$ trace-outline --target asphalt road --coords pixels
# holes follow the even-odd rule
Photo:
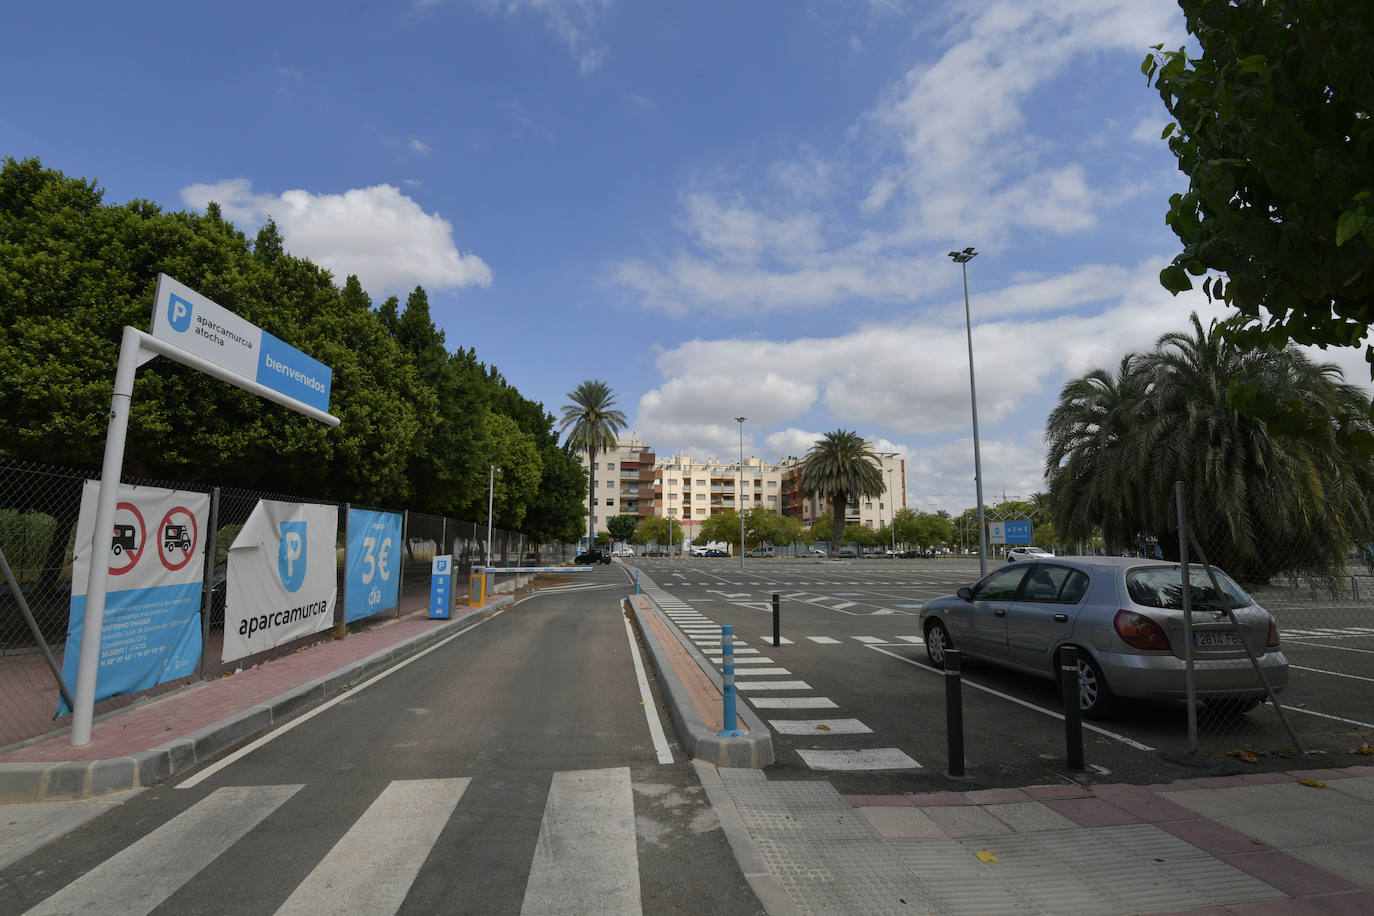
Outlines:
[[[828,778],[841,792],[863,794],[1057,782],[1066,779],[1066,745],[1057,684],[971,661],[962,678],[967,779],[954,781],[947,776],[945,676],[927,663],[918,620],[920,605],[978,579],[977,560],[754,560],[675,558],[635,560],[645,576],[715,624],[731,624],[742,650],[754,649],[769,662],[738,662],[740,693],[773,728],[779,761],[769,778]],[[1374,613],[1357,602],[1335,603],[1302,590],[1259,595],[1279,621],[1292,671],[1289,691],[1281,695],[1289,722],[1311,761],[1345,765],[1368,760],[1347,752],[1374,735]],[[1264,705],[1245,716],[1199,722],[1199,755],[1186,755],[1187,721],[1183,704],[1124,701],[1113,719],[1085,724],[1085,758],[1092,778],[1150,784],[1213,771],[1292,766],[1293,743],[1272,707]],[[776,696],[821,698],[834,705],[817,708],[756,708]],[[784,645],[772,647],[771,594],[779,593]],[[804,681],[806,690],[751,689],[749,681]],[[1238,756],[1244,748],[1260,751],[1255,763]],[[905,767],[894,751],[915,762]]]
[[[660,763],[638,686],[620,600],[631,590],[624,569],[601,566],[562,589],[545,591],[499,614],[376,683],[359,685],[342,702],[204,779],[205,767],[183,782],[151,789],[0,873],[0,913],[20,913],[47,899],[35,912],[83,911],[121,913],[401,913],[642,912],[761,913],[690,765],[673,739],[670,763]],[[647,708],[663,708],[655,694]]]

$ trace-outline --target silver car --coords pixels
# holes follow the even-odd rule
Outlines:
[[[1059,649],[1072,645],[1078,649],[1081,711],[1092,718],[1110,714],[1115,697],[1178,699],[1186,698],[1181,566],[1171,562],[1113,557],[1065,557],[1010,564],[994,570],[974,585],[925,604],[919,613],[930,663],[943,668],[946,649],[957,648],[964,654],[1050,679],[1057,679]],[[1288,667],[1273,618],[1228,577],[1217,571],[1221,594],[1214,589],[1203,568],[1190,567],[1196,698],[1238,714],[1250,710],[1267,695],[1244,648],[1254,653],[1269,685],[1277,692],[1287,687]],[[1239,634],[1226,611],[1229,607],[1239,624]]]

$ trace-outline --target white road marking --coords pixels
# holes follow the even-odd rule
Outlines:
[[[924,638],[917,636],[896,636],[895,639],[914,644],[924,644]]]
[[[826,709],[832,709],[837,708],[837,704],[825,697],[747,697],[748,702],[758,709],[809,709],[813,708]]]
[[[840,640],[825,636],[808,636],[807,639],[815,643],[829,645],[840,644]]]
[[[779,636],[779,645],[794,645],[793,641],[785,637]],[[773,645],[773,640],[771,635],[766,635],[761,638],[761,641],[768,645]]]
[[[277,911],[277,916],[333,916],[342,908],[372,914],[397,913],[414,880],[471,781],[471,777],[398,780],[389,784],[371,805],[298,886]]]
[[[305,713],[227,756],[176,785],[177,789],[188,789],[197,785],[271,741],[276,739],[347,699],[353,697],[470,631],[496,618],[508,610],[508,606],[492,615],[465,628],[366,680],[349,690]]]
[[[761,682],[736,683],[737,689],[741,691],[807,690],[813,689],[805,681],[795,681]]]
[[[889,643],[887,639],[881,637],[869,636],[852,636],[851,638],[856,641],[867,644],[884,644]]]
[[[1334,715],[1318,712],[1304,707],[1300,707],[1289,705],[1284,706],[1285,711],[1286,710],[1354,725],[1366,730],[1374,730],[1374,724],[1364,722]]]
[[[628,767],[554,773],[522,906],[521,914],[583,913],[638,914],[642,912],[632,785]]]
[[[628,641],[631,649],[632,658],[641,697],[641,702],[654,745],[659,764],[672,764],[673,757],[660,721],[647,679],[646,673],[633,631],[627,618],[623,618]]]
[[[223,787],[109,858],[27,912],[27,916],[116,912],[129,916],[143,916],[156,908],[195,874],[201,871],[303,787],[299,785]]]
[[[1369,682],[1374,682],[1374,678],[1327,670],[1294,665],[1290,664],[1290,670],[1301,670],[1324,674],[1332,676]]]
[[[838,735],[871,733],[872,729],[865,725],[858,719],[783,720],[768,720],[768,724],[780,734],[818,736],[828,734]]]
[[[867,749],[837,750],[831,751],[807,749],[798,749],[797,753],[810,768],[821,770],[844,770],[849,771],[870,770],[914,769],[921,768],[920,764],[898,748],[869,748]]]
[[[971,687],[1056,719],[1063,720],[1063,714],[1034,704],[971,681],[966,675],[961,680],[963,686]],[[1154,748],[1119,734],[1083,721],[1082,727],[1141,751],[1154,752]],[[868,646],[873,650],[907,664],[944,676],[943,670],[903,657],[885,649],[875,646]]]
[[[749,668],[735,671],[736,677],[751,676],[779,676],[792,674],[789,669],[782,667],[772,667],[768,668]]]
[[[832,610],[842,610],[854,606],[857,602],[847,601],[843,601],[831,606]]]

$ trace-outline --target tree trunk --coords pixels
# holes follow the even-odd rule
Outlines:
[[[589,460],[588,472],[589,476],[589,493],[588,516],[589,535],[588,546],[589,551],[595,543],[594,509],[595,503],[595,457],[597,452],[594,446],[588,446]]]
[[[840,492],[832,494],[832,540],[829,553],[832,557],[836,556],[841,544],[846,524],[845,513],[847,506],[847,494]]]

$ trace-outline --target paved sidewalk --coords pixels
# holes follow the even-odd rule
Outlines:
[[[0,754],[0,802],[65,800],[91,797],[160,783],[227,749],[277,725],[285,719],[329,699],[359,680],[512,603],[511,594],[492,597],[482,608],[455,607],[452,621],[432,620],[420,612],[214,680],[198,683],[107,715],[93,723],[91,743],[73,748],[66,733]]]

